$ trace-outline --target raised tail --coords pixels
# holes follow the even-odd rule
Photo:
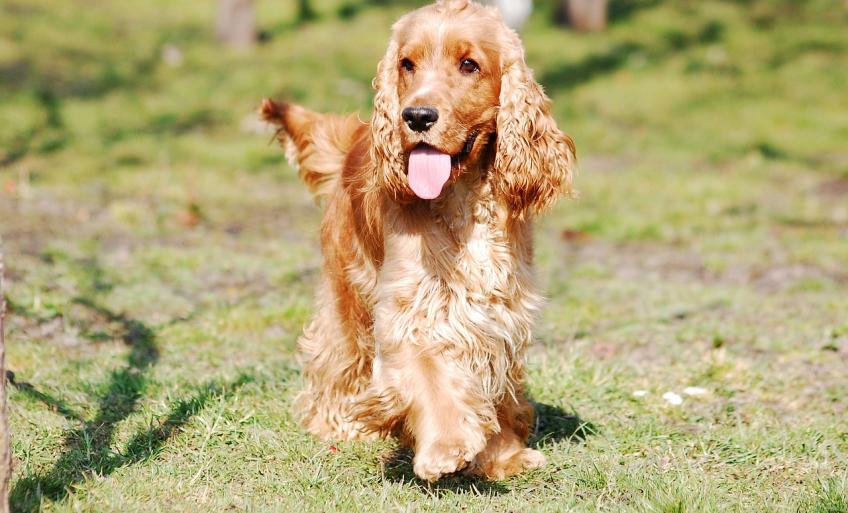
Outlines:
[[[285,150],[286,157],[291,165],[298,170],[299,175],[317,200],[332,193],[341,175],[346,156],[353,144],[356,131],[364,124],[354,115],[341,116],[337,115],[316,113],[294,104],[264,99],[259,110],[261,117],[266,121],[278,125],[277,138]]]

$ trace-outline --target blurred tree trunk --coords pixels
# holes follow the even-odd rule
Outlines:
[[[241,48],[249,48],[255,43],[257,38],[253,5],[253,0],[218,0],[217,27],[217,36],[219,41],[226,45]]]
[[[8,513],[9,509],[8,498],[8,489],[11,476],[11,460],[10,437],[6,406],[6,381],[4,328],[5,302],[3,290],[3,276],[4,276],[2,239],[0,239],[0,513]]]
[[[607,24],[607,0],[562,0],[562,12],[566,21],[575,29],[581,31],[599,31],[605,29]]]

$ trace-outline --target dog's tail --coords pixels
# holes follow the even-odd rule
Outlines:
[[[331,194],[340,178],[346,156],[354,142],[354,134],[363,125],[356,115],[340,116],[313,112],[294,104],[264,99],[260,107],[259,112],[262,118],[278,127],[277,138],[285,150],[286,157],[291,165],[298,170],[299,175],[316,199],[320,199]]]

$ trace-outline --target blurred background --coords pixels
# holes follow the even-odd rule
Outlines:
[[[372,94],[370,83],[394,18],[424,2],[376,0],[317,0],[188,2],[98,3],[5,0],[2,4],[0,53],[0,161],[5,210],[37,188],[74,187],[70,195],[88,194],[89,218],[99,206],[120,211],[114,221],[134,230],[180,230],[179,223],[220,222],[233,216],[215,199],[241,175],[283,180],[282,156],[270,148],[251,114],[259,98],[267,95],[298,101],[320,111],[357,111],[368,116]],[[730,172],[730,179],[743,179],[738,172],[766,168],[786,188],[797,188],[798,171],[817,171],[823,190],[838,191],[846,172],[846,5],[838,0],[782,1],[535,0],[531,17],[521,24],[529,61],[553,101],[560,124],[578,141],[588,202],[611,193],[624,197],[605,206],[603,219],[584,207],[571,210],[573,228],[604,235],[674,239],[676,230],[703,230],[722,220],[703,211],[679,226],[675,215],[658,218],[656,201],[631,206],[627,185],[599,191],[591,181],[601,172],[625,173],[624,180],[640,181],[662,171],[683,170],[713,177]],[[138,197],[102,202],[118,181],[138,180]],[[803,223],[809,207],[782,205],[783,216]],[[582,15],[592,32],[574,30],[575,16],[567,14],[571,3]],[[531,2],[502,0],[514,7],[520,24]],[[695,194],[702,207],[726,200],[717,194]],[[845,211],[821,212],[830,222],[845,223]],[[694,209],[685,190],[670,201]],[[218,191],[202,191],[214,177],[224,182]],[[157,193],[144,201],[142,192]]]
[[[20,510],[33,511],[42,499],[103,505],[138,496],[133,491],[152,481],[151,467],[136,464],[157,453],[178,430],[146,430],[152,418],[183,429],[182,443],[194,448],[206,437],[206,428],[191,423],[208,401],[219,402],[228,435],[269,465],[289,465],[289,460],[263,460],[276,445],[292,442],[308,448],[314,442],[295,429],[288,403],[295,378],[294,343],[310,313],[320,260],[317,240],[320,213],[254,111],[264,96],[293,100],[318,111],[357,112],[368,118],[373,94],[370,83],[389,37],[389,27],[402,14],[425,3],[415,0],[0,0],[0,230],[7,259],[8,363],[19,384],[11,394],[17,479],[12,496]],[[649,428],[679,434],[680,474],[728,481],[706,494],[719,502],[776,491],[789,499],[821,476],[816,460],[843,461],[833,464],[844,474],[846,439],[837,429],[845,414],[848,358],[848,4],[844,0],[517,0],[508,3],[512,22],[520,27],[529,64],[553,101],[559,126],[576,140],[581,199],[562,202],[538,224],[537,239],[540,280],[551,298],[538,329],[539,344],[531,355],[531,393],[540,400],[572,412],[574,408],[609,435],[605,439],[641,442],[631,390],[661,391],[695,384],[711,391],[713,400],[679,415],[659,407],[645,406],[661,422]],[[255,461],[231,447],[210,454],[175,450],[160,461],[170,487],[145,492],[161,505],[170,500],[198,502],[201,492],[185,484],[200,464],[224,472],[232,461]],[[610,448],[608,463],[597,446],[560,473],[599,464],[605,474],[653,475]],[[694,469],[685,462],[690,437],[726,437],[718,457],[735,463]],[[758,455],[763,446],[786,459],[765,471],[760,457],[737,457],[739,447]],[[677,465],[648,447],[632,461]],[[88,479],[87,471],[103,476],[123,468],[111,489]],[[212,484],[211,501],[225,508],[227,485]],[[233,478],[247,489],[275,484],[246,481],[255,468]],[[228,402],[227,387],[243,386],[241,402]],[[843,460],[828,460],[821,452],[838,448]],[[586,491],[587,501],[615,495]]]

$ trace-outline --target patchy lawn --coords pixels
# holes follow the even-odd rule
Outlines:
[[[317,1],[318,20],[297,26],[292,2],[257,1],[265,42],[250,53],[224,52],[209,40],[215,10],[206,2],[98,2],[97,8],[79,1],[7,0],[0,7],[0,227],[8,260],[8,364],[14,373],[10,401],[14,456],[12,511],[468,511],[847,512],[848,506],[848,15],[842,1],[613,1],[613,24],[603,34],[581,35],[549,26],[550,2],[541,2],[524,34],[528,59],[552,97],[561,126],[576,140],[581,159],[580,201],[564,201],[537,226],[538,270],[550,300],[531,349],[529,386],[540,418],[532,443],[548,456],[549,466],[506,481],[489,483],[451,477],[429,487],[413,478],[409,455],[391,442],[326,444],[308,437],[294,422],[290,402],[300,383],[294,344],[310,312],[319,263],[317,233],[320,211],[250,114],[263,95],[293,98],[319,110],[369,112],[371,76],[386,44],[390,22],[416,2]]]

